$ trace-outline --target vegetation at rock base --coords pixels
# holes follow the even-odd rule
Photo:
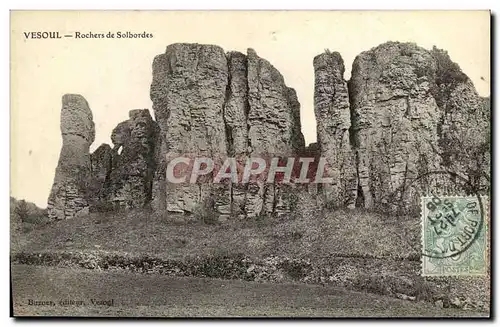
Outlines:
[[[295,215],[294,219],[268,220],[230,220],[222,224],[208,224],[201,219],[185,222],[183,213],[158,216],[147,210],[139,210],[115,213],[101,213],[53,223],[27,233],[22,244],[13,243],[13,263],[48,266],[79,267],[92,270],[129,271],[138,273],[185,277],[198,277],[280,283],[292,282],[310,284],[330,285],[360,291],[419,301],[443,301],[447,305],[462,296],[469,298],[468,309],[489,303],[486,280],[476,278],[466,280],[453,278],[427,279],[420,276],[420,228],[418,218],[388,217],[365,210],[342,210],[332,211],[325,209],[314,218]]]

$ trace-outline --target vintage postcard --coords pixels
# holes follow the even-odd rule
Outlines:
[[[10,11],[11,63],[11,180],[10,215],[12,316],[17,317],[372,317],[490,317],[490,204],[491,200],[490,11]]]

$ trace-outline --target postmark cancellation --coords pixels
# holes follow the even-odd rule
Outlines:
[[[487,197],[481,196],[433,196],[421,197],[422,245],[422,276],[483,276],[487,274],[488,268],[487,226],[489,209]]]

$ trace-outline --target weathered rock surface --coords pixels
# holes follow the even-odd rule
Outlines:
[[[250,49],[246,53],[226,52],[218,46],[194,44],[175,44],[168,46],[165,53],[156,57],[153,63],[153,80],[150,91],[156,122],[147,109],[129,111],[129,119],[117,125],[111,135],[113,147],[103,143],[91,156],[88,149],[94,140],[94,125],[89,105],[81,95],[64,95],[61,116],[62,149],[48,204],[49,219],[68,219],[92,210],[140,208],[150,204],[157,211],[211,215],[220,220],[230,217],[282,216],[293,212],[298,193],[302,192],[319,205],[325,203],[335,207],[351,207],[382,208],[391,211],[418,207],[419,197],[433,192],[453,194],[488,194],[490,186],[490,102],[478,96],[471,81],[449,57],[446,52],[435,48],[430,51],[409,43],[388,42],[361,54],[354,60],[351,79],[348,83],[344,80],[344,63],[339,54],[327,52],[314,57],[315,87],[314,99],[317,124],[317,143],[305,148],[300,122],[300,105],[295,91],[287,86],[278,70]],[[250,180],[249,184],[240,183],[244,166],[249,158],[263,158],[269,164],[272,157],[290,158],[296,156],[316,158],[308,174],[315,171],[320,156],[327,160],[324,177],[333,177],[330,184],[289,185],[278,182],[268,183],[262,179]],[[215,171],[199,178],[195,183],[189,183],[193,161],[174,177],[187,177],[182,183],[174,183],[166,179],[167,163],[176,157],[199,158],[206,157],[215,161]],[[239,184],[227,179],[222,183],[212,183],[214,175],[227,157],[237,158]]]
[[[207,201],[211,201],[219,192],[214,192],[214,185],[204,179],[195,184],[189,182],[189,178],[183,183],[169,183],[164,176],[167,162],[178,156],[193,157],[224,158],[227,153],[227,146],[225,128],[223,117],[223,109],[226,97],[226,91],[228,80],[228,68],[225,54],[221,47],[210,45],[186,44],[174,44],[167,47],[166,53],[155,57],[153,64],[153,80],[151,88],[151,97],[156,120],[160,128],[160,136],[162,144],[157,159],[160,164],[155,183],[154,204],[156,209],[177,212],[193,212],[197,207]],[[206,178],[211,180],[211,174]]]
[[[224,108],[224,119],[228,143],[228,155],[237,159],[240,166],[245,164],[247,158],[249,153],[249,140],[248,135],[249,131],[248,118],[249,107],[248,98],[248,80],[247,57],[243,53],[237,52],[229,52],[227,56],[229,77],[226,102]],[[248,185],[240,183],[231,183],[231,194],[230,198],[231,210],[233,214],[242,218],[246,216],[245,205]]]
[[[161,130],[161,145],[157,154],[158,168],[154,183],[154,207],[160,210],[183,212],[192,212],[204,202],[213,201],[214,210],[223,215],[234,214],[251,217],[263,214],[277,214],[290,211],[285,187],[270,185],[265,187],[261,181],[250,185],[211,184],[206,182],[212,175],[197,184],[182,183],[174,184],[166,181],[165,174],[166,163],[177,156],[220,158],[219,165],[229,155],[238,157],[243,163],[248,156],[268,157],[272,155],[289,156],[297,149],[305,147],[300,128],[299,104],[294,91],[286,86],[280,73],[268,62],[249,49],[247,55],[233,51],[226,55],[220,47],[195,44],[175,44],[167,47],[166,53],[155,58],[153,65],[153,82],[151,88],[151,97],[156,118]]]
[[[419,196],[438,190],[445,192],[456,189],[449,181],[449,176],[432,176],[427,174],[443,170],[449,170],[469,179],[479,171],[489,171],[489,165],[485,161],[490,151],[481,150],[482,163],[478,164],[475,158],[478,149],[489,144],[489,123],[486,112],[480,110],[481,101],[471,82],[450,59],[444,52],[436,49],[429,51],[409,43],[388,42],[361,54],[355,59],[349,84],[350,102],[352,113],[352,129],[357,157],[359,187],[363,205],[370,208],[380,206],[391,209],[417,201]]]
[[[300,130],[300,120],[297,120],[300,106],[297,99],[295,91],[285,85],[283,77],[268,61],[257,56],[254,50],[249,49],[247,58],[248,62],[248,95],[249,111],[248,115],[250,151],[255,154],[266,154],[282,156],[286,156],[294,154],[294,150],[304,148],[304,140]]]
[[[292,157],[300,149],[304,148],[304,140],[300,128],[300,117],[298,113],[300,107],[294,90],[286,86],[282,75],[268,61],[257,56],[254,50],[249,49],[247,57],[248,81],[248,97],[249,109],[248,116],[249,156],[254,157],[266,158],[279,157]],[[276,183],[272,184],[257,181],[249,184],[246,196],[245,213],[250,217],[262,214],[270,215],[274,214],[281,215],[290,212],[291,199],[289,199],[292,192],[289,185]]]
[[[358,188],[354,152],[351,146],[349,132],[351,125],[349,98],[347,83],[343,77],[345,70],[343,60],[338,52],[331,53],[327,52],[315,57],[313,62],[315,73],[314,107],[317,124],[317,140],[320,150],[321,156],[327,160],[324,177],[333,179],[333,184],[320,184],[319,188],[324,196],[324,201],[334,207],[345,207],[354,208],[356,201]]]
[[[111,148],[108,144],[102,144],[90,155],[91,163],[91,182],[89,186],[90,194],[92,199],[90,205],[90,211],[100,211],[108,208],[107,201],[107,194],[112,166],[113,152]]]
[[[155,149],[157,137],[159,132],[158,127],[147,109],[138,109],[129,111],[129,120],[122,122],[114,129],[111,137],[114,147],[111,154],[112,163],[109,175],[109,184],[106,189],[107,201],[112,204],[114,208],[123,208],[127,209],[136,208],[141,208],[150,202],[152,186],[153,175],[156,168],[155,157]]]
[[[443,167],[447,170],[460,176],[460,178],[455,178],[456,185],[452,185],[452,192],[457,190],[465,191],[470,194],[479,193],[485,195],[489,194],[491,182],[490,174],[491,166],[491,154],[490,141],[491,135],[490,106],[489,98],[483,98],[479,96],[472,82],[449,57],[445,51],[434,48],[431,52],[437,63],[437,71],[433,93],[441,112],[440,119],[438,123],[439,151]]]
[[[227,56],[229,77],[227,99],[224,108],[224,119],[228,136],[228,154],[236,156],[247,156],[249,144],[248,135],[248,115],[249,111],[248,92],[248,82],[247,57],[243,53],[237,52],[229,52]]]
[[[91,166],[89,149],[95,138],[95,131],[92,113],[87,102],[81,95],[73,94],[67,94],[62,97],[61,123],[60,127],[63,141],[58,164],[56,171],[53,185],[49,196],[47,209],[49,219],[56,220],[69,219],[84,214],[88,213],[90,196],[88,191],[91,174]]]

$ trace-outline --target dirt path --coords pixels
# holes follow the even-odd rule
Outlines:
[[[448,309],[437,309],[425,303],[417,303],[380,296],[315,285],[293,284],[275,284],[195,278],[184,278],[119,272],[21,265],[12,265],[14,310],[14,316],[131,316],[135,317],[196,316],[218,317],[231,316],[277,316],[281,317],[300,316],[387,316],[477,316],[482,314]],[[30,301],[43,301],[45,305],[29,305]],[[92,301],[107,301],[94,305]]]

